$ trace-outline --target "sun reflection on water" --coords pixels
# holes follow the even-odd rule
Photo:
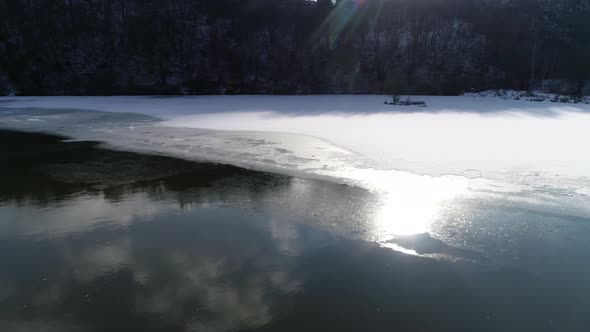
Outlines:
[[[374,235],[378,241],[384,241],[396,236],[417,234],[431,232],[432,223],[440,217],[445,202],[466,193],[468,186],[468,179],[457,176],[450,176],[438,177],[424,176],[402,171],[391,171],[368,169],[354,170],[354,178],[360,179],[367,186],[383,194],[383,200],[375,207],[374,224]]]

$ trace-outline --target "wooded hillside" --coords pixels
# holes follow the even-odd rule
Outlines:
[[[546,79],[565,79],[573,82],[590,78],[590,0],[343,0],[333,3],[329,0],[309,1],[303,0],[0,0],[0,94],[14,93],[32,95],[93,94],[174,94],[262,93],[283,94],[306,93],[406,93],[452,94],[466,91],[499,88],[527,89],[531,83]]]

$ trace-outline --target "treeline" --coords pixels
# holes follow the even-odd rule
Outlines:
[[[408,93],[453,94],[464,91],[500,88],[526,89],[542,80],[559,79],[576,82],[590,78],[590,0],[342,0],[335,3],[329,0],[0,0],[0,92],[28,95],[99,94],[241,94],[258,93],[280,94],[331,93]]]

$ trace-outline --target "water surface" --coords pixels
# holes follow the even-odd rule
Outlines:
[[[590,322],[589,258],[590,223],[585,217],[557,209],[527,209],[525,204],[481,191],[440,203],[436,219],[421,232],[390,232],[409,224],[397,210],[392,198],[352,186],[244,170],[231,166],[192,163],[176,159],[106,150],[91,142],[62,143],[60,137],[0,132],[0,331],[306,331],[585,331]]]

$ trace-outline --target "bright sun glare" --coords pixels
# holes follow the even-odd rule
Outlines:
[[[360,179],[376,190],[383,193],[383,199],[375,215],[374,232],[379,241],[387,240],[394,236],[418,234],[429,232],[432,224],[440,215],[444,202],[454,198],[467,191],[468,185],[468,180],[461,177],[437,177],[423,176],[401,171],[385,171],[366,169],[355,171],[354,177]]]

